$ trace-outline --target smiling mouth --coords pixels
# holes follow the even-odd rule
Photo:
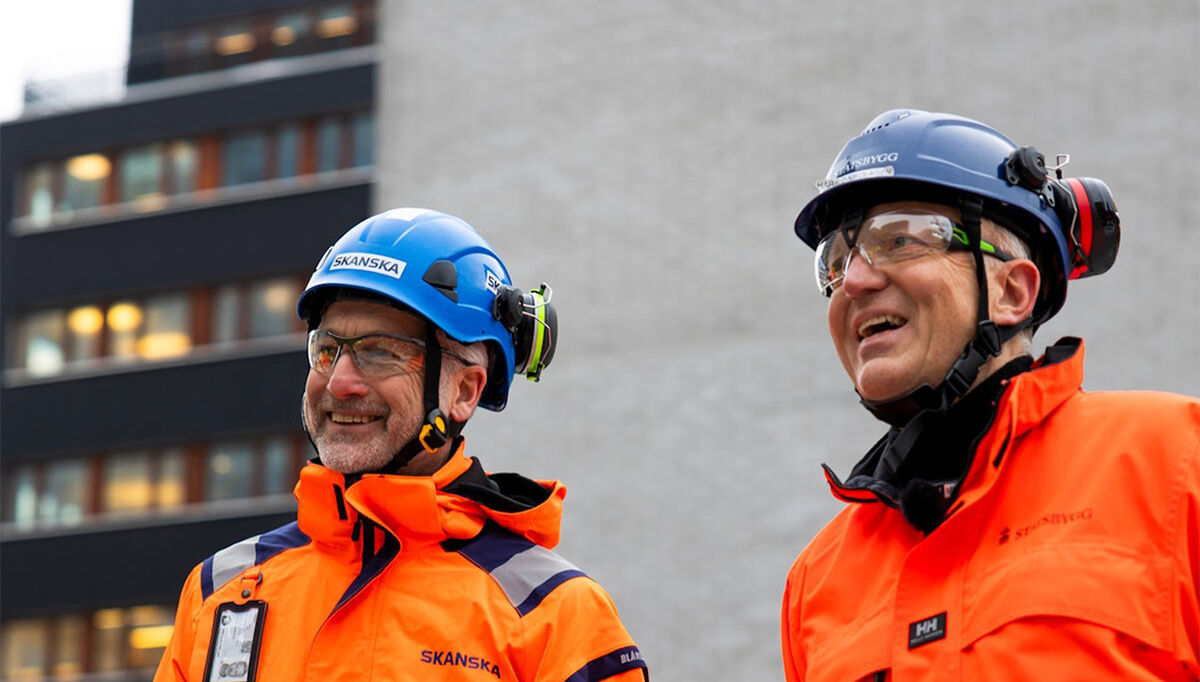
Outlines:
[[[380,419],[376,416],[343,414],[345,413],[330,412],[329,417],[334,423],[343,424],[364,424]]]
[[[892,315],[880,315],[869,319],[859,326],[857,332],[860,340],[863,340],[873,335],[901,327],[908,322],[905,318]]]

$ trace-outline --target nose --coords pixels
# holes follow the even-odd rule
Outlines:
[[[887,278],[879,268],[872,264],[868,256],[861,246],[857,246],[848,253],[841,287],[847,295],[853,298],[883,288],[887,283]]]
[[[326,388],[335,398],[342,399],[349,397],[365,395],[370,391],[367,383],[353,360],[352,353],[348,347],[342,346],[328,374]]]

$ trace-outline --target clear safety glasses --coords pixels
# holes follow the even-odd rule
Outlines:
[[[849,235],[840,230],[831,233],[821,240],[816,249],[815,272],[819,289],[827,298],[840,285],[855,253],[859,253],[868,265],[879,266],[954,251],[970,251],[968,234],[961,225],[938,213],[905,212],[901,213],[883,213],[863,220],[861,227]],[[980,240],[980,251],[1003,261],[1013,260],[1012,256],[988,242]]]
[[[309,332],[307,348],[310,368],[322,375],[330,374],[344,348],[348,348],[354,364],[360,373],[366,378],[379,378],[418,371],[423,367],[425,342],[418,339],[380,333],[376,333],[355,337],[340,337],[326,330],[319,329]],[[452,357],[466,365],[473,364],[459,356],[442,348],[442,354]]]

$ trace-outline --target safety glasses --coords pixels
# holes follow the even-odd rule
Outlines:
[[[864,220],[858,229],[849,234],[841,230],[830,233],[816,246],[815,271],[819,291],[828,298],[841,283],[852,258],[856,252],[870,265],[879,266],[954,251],[971,251],[970,240],[964,228],[947,217],[937,213],[912,212],[894,213],[889,212],[873,216]],[[1011,261],[1014,257],[986,241],[980,240],[980,251],[1003,261]]]
[[[425,341],[417,339],[381,333],[368,334],[356,337],[341,337],[326,330],[318,329],[309,332],[307,345],[309,366],[319,374],[326,375],[331,373],[344,348],[349,349],[354,365],[363,376],[369,378],[379,378],[418,371],[424,366]],[[466,365],[473,364],[460,356],[442,348],[443,354],[456,359]]]

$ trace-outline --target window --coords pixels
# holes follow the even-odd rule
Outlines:
[[[220,28],[213,47],[219,59],[222,68],[244,63],[251,61],[253,52],[258,43],[250,22],[246,20],[238,20],[227,23]]]
[[[13,466],[7,473],[3,480],[4,501],[3,516],[4,521],[15,522],[19,527],[28,528],[33,525],[37,508],[37,490],[34,463],[22,463]]]
[[[111,173],[111,163],[107,156],[99,153],[91,153],[72,157],[65,162],[63,177],[63,195],[57,210],[65,213],[101,205],[104,198],[104,186]]]
[[[54,646],[51,653],[51,676],[57,680],[75,680],[81,677],[84,669],[83,648],[86,626],[86,618],[78,614],[56,617],[53,622],[53,638]]]
[[[268,439],[264,444],[263,453],[264,464],[263,483],[263,495],[285,494],[290,492],[296,481],[298,475],[294,468],[290,440],[280,437]]]
[[[319,16],[316,26],[316,33],[322,41],[322,49],[331,49],[351,46],[351,38],[358,30],[358,21],[355,15],[353,6],[346,4],[340,4],[322,8],[319,12]]]
[[[24,214],[28,216],[35,225],[41,226],[49,223],[54,207],[53,183],[55,170],[52,164],[48,162],[41,162],[31,167],[25,177],[24,202]]]
[[[358,167],[373,165],[373,154],[375,145],[374,136],[374,117],[372,112],[366,112],[355,115],[352,123],[353,137],[352,167]]]
[[[275,21],[270,34],[275,56],[287,56],[299,54],[309,51],[309,45],[311,34],[311,21],[306,11],[282,13]]]
[[[138,355],[142,358],[150,360],[175,357],[188,353],[191,348],[191,332],[189,319],[191,308],[190,301],[186,293],[176,292],[155,296],[147,299],[145,309],[145,324],[137,344]]]
[[[130,452],[132,453],[111,454],[105,458],[104,466],[102,496],[102,511],[119,511],[148,508],[153,502],[150,471],[150,455],[145,452]]]
[[[193,192],[198,188],[197,182],[199,165],[199,152],[195,142],[188,140],[176,140],[167,145],[167,154],[171,180],[171,193],[178,194]]]
[[[249,442],[239,442],[221,443],[210,448],[207,458],[205,489],[205,499],[211,501],[250,497],[252,487],[253,451]]]
[[[213,343],[220,343],[233,341],[241,336],[239,332],[241,287],[237,285],[223,285],[217,289],[214,299],[214,312],[212,336]]]
[[[171,634],[173,621],[173,614],[169,609],[155,605],[133,607],[126,610],[125,619],[127,626],[126,642],[128,654],[127,667],[134,669],[153,668],[159,663]]]
[[[277,136],[276,174],[277,178],[288,178],[298,175],[299,171],[300,145],[301,140],[300,125],[293,123],[289,123],[281,126],[278,131]]]
[[[121,157],[120,178],[120,200],[125,202],[153,200],[162,196],[161,188],[163,171],[163,144],[150,144],[124,150]]]
[[[264,133],[260,130],[249,130],[232,133],[226,137],[222,173],[222,184],[227,186],[260,181],[265,178],[265,160],[266,142]]]
[[[67,314],[66,321],[69,360],[75,362],[95,358],[99,353],[100,348],[99,344],[104,323],[104,316],[99,307],[92,305],[85,305],[74,308]]]
[[[64,365],[65,355],[63,346],[65,333],[65,320],[61,310],[45,310],[26,315],[18,324],[18,364],[26,369],[32,376],[47,376],[59,373]]]
[[[106,314],[109,353],[112,357],[131,359],[136,358],[138,333],[143,320],[143,312],[141,307],[137,302],[126,300],[116,302],[109,307]]]
[[[4,624],[2,637],[3,675],[5,680],[40,680],[49,657],[49,632],[46,620],[41,618],[32,618],[8,621]]]
[[[187,500],[187,461],[185,452],[179,448],[171,448],[160,453],[158,462],[159,466],[158,476],[154,488],[154,502],[160,507],[173,507],[183,505]]]
[[[78,523],[89,510],[87,479],[87,462],[81,459],[50,461],[45,465],[45,486],[38,500],[38,520],[52,524],[71,525]]]
[[[316,172],[323,172],[335,170],[340,167],[342,127],[339,117],[326,117],[318,122],[316,137]]]
[[[253,282],[249,288],[250,318],[249,337],[254,338],[287,334],[295,330],[295,303],[300,292],[295,279],[291,277],[281,277]]]

